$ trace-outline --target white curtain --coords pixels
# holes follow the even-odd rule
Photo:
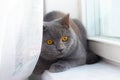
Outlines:
[[[43,10],[43,0],[0,0],[0,80],[26,80],[27,78],[32,72],[34,68],[40,54],[41,49],[42,35],[42,28]]]

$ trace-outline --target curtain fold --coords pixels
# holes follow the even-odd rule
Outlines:
[[[43,0],[0,0],[0,80],[25,80],[32,72],[35,66],[37,61],[40,54],[41,49],[42,37],[42,32],[43,6]]]

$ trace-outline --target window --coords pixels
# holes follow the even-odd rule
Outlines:
[[[107,36],[120,38],[120,8],[119,10],[120,4],[119,5],[120,1],[120,0],[100,0],[100,12],[101,16],[100,14],[101,22],[101,35]]]
[[[87,16],[83,16],[83,20],[84,24],[88,27],[85,29],[87,29],[89,36],[96,36],[111,37],[120,38],[120,8],[119,10],[120,4],[119,6],[120,1],[118,0],[82,0],[84,13],[82,13],[86,15]]]
[[[119,10],[120,4],[119,5],[120,1],[120,0],[81,0],[82,2],[82,20],[84,24],[86,27],[89,37],[89,41],[90,47],[89,47],[92,51],[101,56],[105,59],[114,63],[116,62],[120,64],[120,8]]]

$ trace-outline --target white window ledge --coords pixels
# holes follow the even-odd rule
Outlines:
[[[120,64],[120,40],[108,38],[105,38],[101,37],[103,38],[99,37],[92,37],[90,38],[89,39],[89,44],[90,48],[92,51],[105,59],[115,62],[119,64]]]
[[[97,63],[98,64],[87,65],[81,66],[67,70],[67,71],[56,73],[50,73],[49,71],[45,71],[43,75],[42,76],[42,80],[120,80],[120,68],[117,67],[110,64],[106,62],[102,62],[104,61]]]

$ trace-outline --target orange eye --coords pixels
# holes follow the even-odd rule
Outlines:
[[[47,40],[47,44],[50,45],[54,44],[53,43],[53,40]]]
[[[69,39],[68,38],[67,36],[63,36],[62,39],[63,42],[65,42]]]

